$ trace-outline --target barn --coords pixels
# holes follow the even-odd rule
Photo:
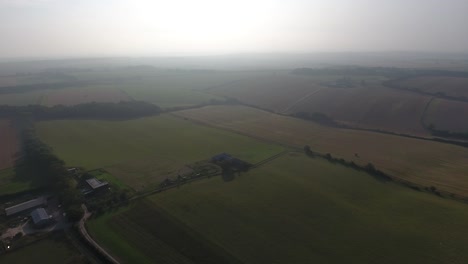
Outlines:
[[[46,226],[52,222],[51,219],[51,217],[49,216],[44,208],[38,208],[31,212],[31,216],[34,226],[39,228],[42,227]]]
[[[28,211],[41,206],[47,205],[47,201],[46,197],[41,197],[21,203],[7,208],[5,208],[5,212],[6,216],[9,216],[17,214]]]

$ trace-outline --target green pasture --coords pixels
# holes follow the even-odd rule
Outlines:
[[[455,263],[468,260],[468,239],[465,234],[468,230],[468,210],[466,205],[409,189],[390,183],[380,182],[368,175],[320,160],[309,159],[301,155],[282,158],[227,183],[218,178],[198,182],[152,196],[152,200],[158,206],[230,252],[246,263]]]
[[[73,247],[70,243],[66,241],[64,236],[55,235],[55,236],[35,242],[23,248],[1,255],[0,256],[0,263],[13,263],[17,264],[28,263],[37,263],[60,264],[69,264],[88,263]]]
[[[53,148],[54,153],[64,160],[68,166],[81,166],[88,169],[104,168],[126,184],[137,190],[145,189],[150,185],[159,184],[165,177],[174,175],[180,169],[197,161],[209,159],[214,155],[222,152],[226,152],[251,163],[258,162],[282,151],[282,147],[265,143],[230,132],[198,125],[186,120],[168,115],[163,115],[154,117],[123,121],[87,121],[69,120],[38,122],[36,128],[40,139]]]
[[[43,186],[43,182],[39,179],[35,179],[31,177],[32,173],[26,174],[17,175],[14,168],[9,168],[7,169],[0,170],[0,195],[7,195],[29,190],[35,188]]]
[[[180,222],[181,229],[188,227],[192,236],[198,235],[199,244],[215,244],[221,255],[226,253],[244,263],[465,263],[468,259],[468,214],[467,205],[408,188],[389,182],[384,182],[368,175],[321,159],[312,159],[298,153],[280,158],[239,176],[227,183],[219,177],[198,181],[149,197],[150,202],[142,201],[127,210],[93,220],[90,225],[100,226],[90,230],[96,232],[98,240],[118,256],[133,264],[143,255],[152,254],[148,245],[160,245],[168,228],[158,222],[160,218],[173,218],[175,222]],[[179,252],[184,250],[176,246],[172,248]],[[168,243],[177,244],[169,237]],[[144,234],[138,237],[134,232]],[[161,248],[155,246],[155,252]]]

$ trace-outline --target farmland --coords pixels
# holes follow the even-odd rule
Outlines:
[[[16,166],[16,161],[19,156],[20,148],[20,142],[18,133],[9,120],[4,120],[0,120],[0,191],[0,195],[11,194],[28,190],[34,188],[42,186],[43,182],[42,182],[34,177],[34,173],[30,171],[24,171],[22,166]]]
[[[434,186],[442,190],[461,195],[468,195],[468,180],[466,176],[468,169],[468,149],[452,145],[369,132],[326,127],[289,117],[274,114],[242,106],[212,106],[202,108],[177,112],[177,115],[213,126],[233,131],[253,137],[302,148],[305,145],[309,145],[312,150],[324,153],[331,153],[333,156],[364,165],[370,162],[377,167],[391,175],[425,186]]]
[[[332,118],[348,125],[355,127],[394,131],[400,133],[425,136],[429,133],[421,126],[420,120],[426,105],[429,101],[430,97],[412,93],[393,90],[387,88],[371,87],[367,88],[343,89],[324,89],[319,91],[292,109],[291,112],[306,112],[311,113],[318,112],[323,113]]]
[[[19,250],[8,253],[9,254],[0,255],[0,262],[5,263],[32,263],[44,261],[51,264],[69,264],[88,263],[76,250],[66,239],[63,234],[56,234],[52,237],[46,238],[33,243]]]
[[[205,93],[202,91],[204,89],[232,82],[254,74],[252,73],[175,73],[171,73],[164,75],[159,75],[135,79],[127,83],[122,84],[115,86],[126,92],[136,100],[145,100],[163,107],[187,106],[199,104],[208,102],[213,99],[222,99],[222,97]]]
[[[300,112],[313,113],[317,112],[322,113],[339,122],[350,126],[363,128],[376,129],[423,136],[427,136],[428,132],[420,125],[420,118],[430,97],[413,93],[386,88],[379,84],[386,78],[371,76],[353,76],[347,77],[333,76],[307,76],[287,74],[272,74],[264,76],[246,79],[210,89],[211,93],[234,98],[244,103],[279,113],[292,114]]]
[[[433,125],[435,129],[455,132],[468,133],[468,124],[467,120],[468,114],[468,103],[464,102],[460,102],[447,100],[443,99],[434,99],[431,103],[427,110],[424,120],[426,125]]]
[[[59,105],[72,105],[89,102],[114,102],[130,100],[142,100],[153,103],[165,108],[196,105],[206,103],[212,100],[219,100],[224,98],[203,92],[203,90],[209,88],[232,82],[253,76],[262,75],[255,72],[214,72],[206,73],[202,72],[168,71],[153,69],[116,68],[111,70],[99,70],[70,72],[63,81],[54,75],[31,75],[27,81],[24,80],[16,85],[31,84],[38,84],[42,87],[21,93],[3,93],[0,97],[0,104],[17,105],[40,104],[48,106]],[[69,80],[70,86],[54,89],[50,89],[44,84],[64,82]],[[71,84],[75,82],[90,82],[88,84],[75,87]],[[11,79],[5,79],[4,83],[12,83]],[[48,76],[52,80],[47,80]]]
[[[108,85],[103,85],[99,86],[90,86],[74,88],[70,88],[51,91],[44,96],[41,101],[41,104],[46,106],[63,105],[75,105],[84,103],[97,102],[111,102],[130,101],[133,99],[122,91]]]
[[[297,101],[324,88],[314,82],[312,82],[310,78],[301,76],[295,76],[284,74],[277,74],[271,73],[271,74],[262,76],[262,75],[257,76],[241,80],[209,89],[211,93],[217,94],[237,99],[247,104],[255,105],[259,107],[277,112],[284,112]]]
[[[4,120],[0,119],[0,147],[1,145],[0,152],[0,170],[3,169],[8,168],[13,166],[15,161],[15,157],[18,153],[20,149],[18,136],[16,130],[12,126],[9,120]]]
[[[410,263],[414,262],[435,263],[460,263],[467,258],[468,215],[463,204],[374,179],[368,175],[319,159],[312,159],[299,154],[290,154],[240,176],[230,182],[223,182],[219,177],[196,182],[149,197],[149,201],[139,201],[133,207],[92,221],[89,228],[101,243],[127,263],[134,263],[158,254],[159,258],[188,253],[182,239],[178,244],[171,240],[167,241],[163,230],[167,230],[166,225],[160,225],[157,214],[164,218],[173,218],[183,226],[190,228],[203,245],[213,243],[212,248],[222,255],[226,253],[245,263]],[[177,240],[178,236],[173,233],[172,240]]]
[[[455,77],[443,76],[422,76],[413,78],[400,80],[397,84],[402,87],[409,89],[435,94],[441,94],[453,97],[463,97],[468,98],[468,78]]]
[[[40,122],[36,124],[39,137],[54,149],[54,152],[70,166],[82,166],[87,169],[104,168],[124,183],[136,190],[142,190],[158,184],[168,176],[177,176],[177,171],[182,168],[197,161],[208,159],[212,156],[221,152],[226,152],[252,163],[256,163],[283,150],[281,147],[264,143],[239,135],[229,132],[197,125],[185,120],[168,115],[161,116],[124,121],[66,121],[68,120]]]

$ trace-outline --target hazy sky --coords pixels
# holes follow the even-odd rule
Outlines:
[[[425,51],[468,52],[468,0],[183,0],[0,0],[0,57],[95,56],[128,56],[188,54],[215,54],[257,52],[372,51]]]

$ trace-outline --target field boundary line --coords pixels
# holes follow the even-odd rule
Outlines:
[[[305,96],[301,98],[294,102],[289,106],[282,111],[280,112],[284,114],[285,114],[289,111],[295,107],[300,103],[304,101],[309,99],[310,97],[319,92],[325,89],[326,88],[321,88],[319,89],[309,93]]]
[[[427,114],[427,112],[429,108],[432,103],[432,102],[437,98],[433,96],[426,104],[424,109],[421,115],[420,122],[421,126],[425,129],[427,130],[427,127],[425,123],[425,119]]]
[[[256,168],[272,161],[283,156],[292,152],[291,150],[285,150],[281,152],[263,160],[252,165],[251,168]]]

